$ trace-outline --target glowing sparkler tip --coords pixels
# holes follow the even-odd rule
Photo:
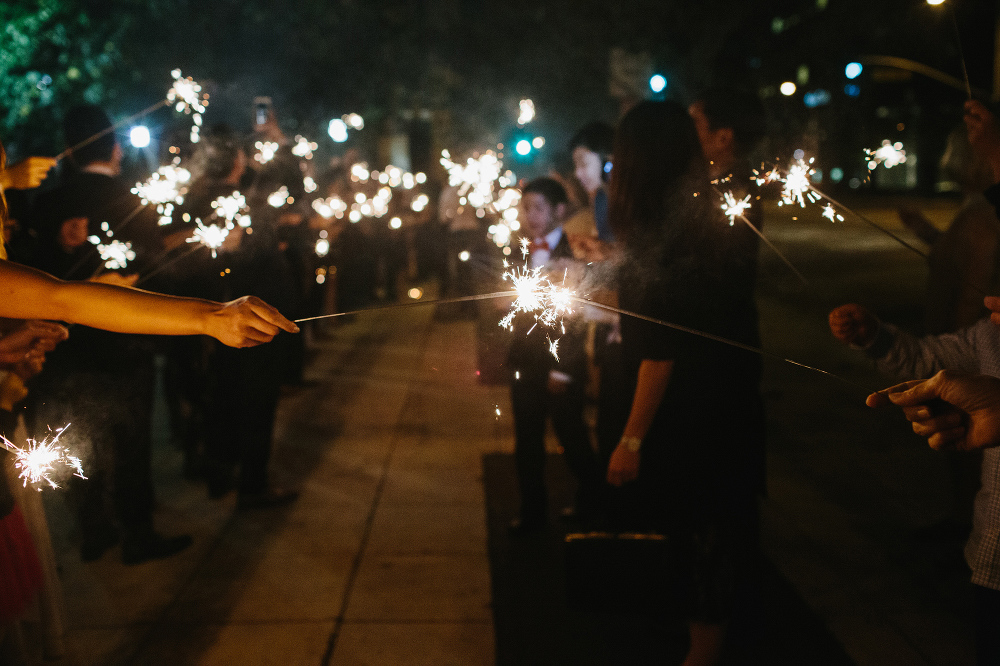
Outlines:
[[[26,447],[20,448],[0,435],[0,443],[14,455],[14,464],[25,487],[30,483],[40,491],[43,482],[53,488],[59,488],[58,484],[52,477],[60,466],[67,468],[75,475],[85,479],[81,462],[78,457],[70,455],[66,448],[59,443],[59,438],[70,425],[65,426],[53,432],[51,440],[47,437],[40,442],[29,439]]]
[[[200,243],[211,250],[213,259],[217,257],[217,250],[221,247],[228,236],[230,230],[224,226],[220,226],[213,224],[206,226],[201,220],[196,218],[197,228],[192,236],[185,240],[189,243]]]
[[[739,201],[731,191],[724,192],[724,200],[721,206],[724,213],[729,219],[731,224],[735,221],[735,218],[744,216],[746,209],[751,208],[750,200],[752,195],[748,195]]]

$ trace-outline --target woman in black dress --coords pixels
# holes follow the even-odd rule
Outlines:
[[[625,373],[633,387],[630,415],[608,465],[608,481],[630,496],[625,527],[667,533],[681,554],[679,574],[690,592],[685,609],[692,643],[684,664],[716,664],[738,586],[750,562],[756,539],[756,495],[763,487],[763,417],[759,398],[760,358],[755,354],[702,336],[624,315],[621,326]],[[619,302],[624,310],[746,344],[756,342],[756,322],[745,314],[748,290],[739,287],[747,261],[745,245],[738,245],[711,189],[694,125],[683,107],[671,102],[642,102],[624,116],[617,131],[610,189],[610,221],[623,250],[619,268]]]

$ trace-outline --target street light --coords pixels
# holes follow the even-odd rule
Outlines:
[[[131,128],[129,136],[131,145],[137,148],[146,148],[150,143],[150,133],[148,128],[142,125],[138,125]]]
[[[516,143],[515,147],[515,151],[518,155],[523,156],[527,156],[531,152],[532,148],[532,144],[526,139],[521,139]]]
[[[793,95],[796,91],[797,88],[794,82],[786,81],[781,84],[779,88],[780,92],[785,96],[789,96]]]
[[[852,62],[847,64],[845,68],[845,76],[849,79],[854,79],[858,77],[863,71],[863,67],[861,63],[856,62]]]
[[[649,86],[653,93],[661,93],[667,86],[667,80],[662,74],[654,74],[649,81]]]

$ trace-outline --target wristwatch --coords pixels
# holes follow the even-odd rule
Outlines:
[[[620,440],[620,444],[624,445],[629,452],[637,452],[640,450],[642,443],[642,439],[637,437],[623,436]]]

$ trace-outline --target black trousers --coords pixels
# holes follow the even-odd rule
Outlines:
[[[974,584],[975,635],[976,643],[977,663],[981,666],[991,666],[1000,664],[1000,591]]]
[[[547,419],[551,419],[568,467],[578,480],[577,511],[594,509],[601,492],[603,475],[597,457],[591,445],[589,432],[583,419],[584,391],[582,382],[574,381],[568,384],[565,392],[558,394],[549,393],[547,386],[548,376],[528,376],[524,371],[519,379],[511,378],[511,394],[515,431],[515,462],[521,499],[520,517],[527,522],[545,520],[548,502],[544,478],[546,456],[545,439]]]
[[[213,356],[210,372],[210,396],[205,451],[210,474],[230,474],[238,468],[238,491],[253,494],[265,491],[268,484],[267,469],[271,454],[273,430],[282,379],[281,348],[272,343],[245,349],[235,349],[220,345]]]
[[[153,405],[155,373],[151,357],[128,365],[128,373],[75,373],[49,378],[33,395],[37,406],[30,427],[32,437],[40,440],[47,436],[47,427],[55,429],[71,424],[59,440],[80,457],[87,480],[70,477],[68,485],[83,533],[87,535],[106,528],[116,521],[125,533],[140,535],[152,529],[152,514],[154,506],[154,490],[151,471],[151,417]]]

